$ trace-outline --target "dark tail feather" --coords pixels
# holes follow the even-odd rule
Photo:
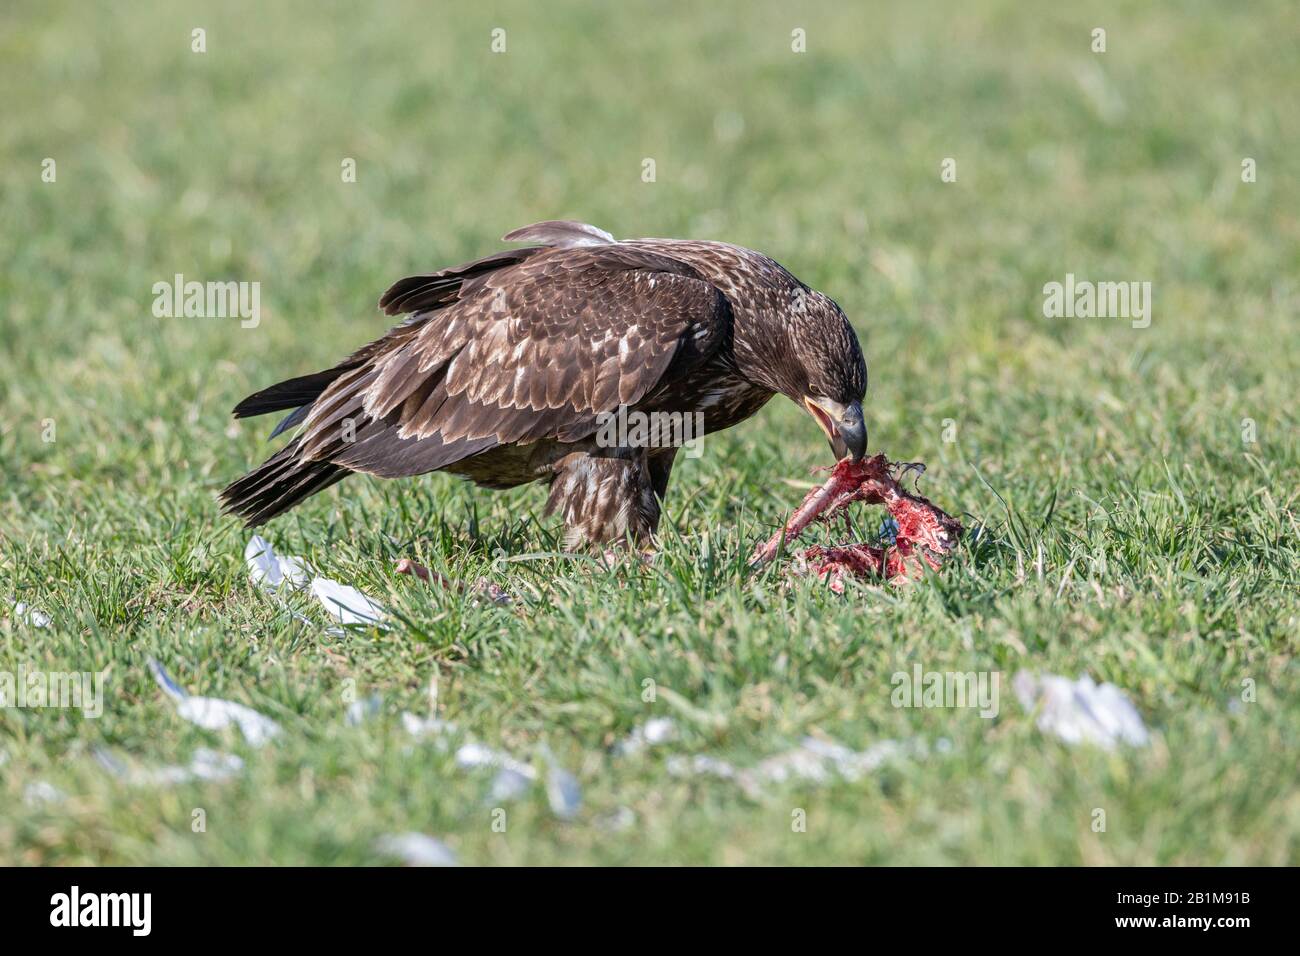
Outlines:
[[[380,299],[380,308],[388,315],[436,309],[454,300],[464,289],[465,285],[495,270],[516,265],[544,249],[543,245],[507,250],[461,265],[434,273],[406,277],[393,284]]]
[[[285,409],[295,409],[289,416],[285,417],[270,434],[269,438],[273,439],[286,430],[298,424],[306,417],[310,406],[335,380],[350,369],[346,364],[341,366],[277,383],[247,397],[234,408],[233,415],[237,418],[251,417]]]
[[[351,473],[348,469],[328,461],[306,460],[297,457],[299,442],[295,440],[252,471],[228,485],[219,495],[225,512],[240,516],[248,527],[256,526],[288,510],[306,498],[341,480]]]
[[[273,439],[288,429],[301,423],[308,415],[312,406],[310,405],[303,405],[281,420],[269,436],[268,440]]]
[[[349,370],[345,365],[331,369],[287,380],[268,387],[245,398],[234,408],[233,413],[236,418],[250,417],[280,410],[297,408],[313,401],[320,396],[333,381]]]

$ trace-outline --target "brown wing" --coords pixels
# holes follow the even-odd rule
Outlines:
[[[312,406],[305,419],[298,455],[388,477],[429,472],[497,445],[552,439],[574,442],[595,432],[598,414],[633,404],[710,356],[730,331],[731,312],[725,296],[688,266],[665,256],[614,244],[554,249],[533,255],[514,267],[490,271],[458,285],[457,300],[431,313],[415,315],[389,345],[337,379]],[[419,294],[432,294],[426,281]]]

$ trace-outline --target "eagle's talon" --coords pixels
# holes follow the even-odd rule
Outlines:
[[[641,563],[647,566],[654,564],[658,557],[658,552],[650,549],[630,549],[608,548],[602,552],[599,562],[606,568],[611,570],[622,564],[625,559],[634,556],[640,559]]]
[[[396,573],[412,575],[426,582],[435,583],[444,588],[462,593],[467,590],[466,586],[462,583],[433,572],[413,560],[404,558],[397,561],[395,569]],[[485,595],[495,604],[506,605],[514,603],[508,591],[483,576],[474,581],[472,589]]]

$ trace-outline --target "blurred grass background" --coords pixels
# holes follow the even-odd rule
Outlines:
[[[378,832],[421,828],[446,838],[467,862],[1294,863],[1300,854],[1297,678],[1297,345],[1299,16],[1293,3],[1090,4],[1087,10],[1000,2],[957,4],[196,3],[74,4],[19,1],[0,10],[0,341],[0,591],[50,611],[51,632],[0,623],[0,667],[112,671],[107,715],[94,723],[57,711],[0,711],[0,860],[7,862],[365,862]],[[397,632],[336,641],[296,622],[246,583],[242,532],[218,516],[212,492],[266,454],[264,421],[232,426],[228,408],[262,385],[327,366],[385,328],[373,305],[392,279],[491,252],[509,228],[560,216],[590,221],[617,234],[723,239],[763,250],[839,302],[857,325],[870,363],[869,424],[873,447],[930,464],[926,492],[986,531],[944,578],[905,594],[865,590],[847,599],[744,574],[746,550],[801,494],[782,482],[827,462],[825,443],[794,406],[778,402],[676,468],[661,568],[608,576],[559,560],[511,564],[506,583],[542,602],[522,616],[472,606],[392,577],[387,559],[411,554],[459,576],[479,574],[497,548],[516,554],[555,548],[540,488],[489,495],[442,476],[392,484],[354,478],[270,526],[271,541],[399,607],[408,620]],[[1067,750],[1041,737],[1006,692],[1001,718],[889,707],[889,674],[919,659],[928,670],[1052,670],[1119,682],[1160,733],[1149,750],[1118,756]],[[755,802],[726,784],[669,779],[660,756],[616,762],[605,747],[639,720],[674,709],[639,697],[647,676],[713,717],[678,708],[683,752],[719,753],[746,764],[810,732],[862,747],[882,737],[951,739],[952,755],[825,788],[790,787]],[[235,784],[150,793],[118,787],[88,755],[96,745],[167,763],[212,738],[178,722],[143,671],[153,653],[193,690],[245,699],[287,723],[291,740],[249,758],[249,772]],[[580,774],[588,805],[575,823],[553,821],[538,794],[512,811],[508,835],[491,833],[479,777],[458,772],[436,747],[409,752],[392,714],[428,708],[424,689],[437,674],[440,710],[478,738],[528,751],[544,742]],[[1042,285],[1066,276],[1154,283],[1154,322],[1042,318]],[[263,320],[154,318],[151,289],[173,277],[261,282]],[[383,695],[388,718],[359,729],[341,725],[343,686]],[[54,806],[22,800],[32,780],[51,780],[70,797]],[[1229,713],[1245,678],[1258,682],[1259,700]],[[637,823],[613,833],[600,820],[627,806]],[[208,833],[190,832],[189,810],[211,809]],[[810,809],[808,834],[789,831],[794,806]],[[1092,833],[1090,811],[1110,807],[1108,833]],[[1091,53],[1093,28],[1107,29],[1107,52]],[[1241,182],[1242,158],[1257,160],[1258,181]],[[205,28],[207,53],[191,52],[192,29]],[[490,52],[492,29],[506,30],[506,53]],[[957,182],[939,180],[944,158],[957,160]],[[792,29],[806,30],[807,53],[791,52]],[[57,182],[41,182],[43,159],[57,161]],[[343,159],[356,159],[356,183],[341,181]]]

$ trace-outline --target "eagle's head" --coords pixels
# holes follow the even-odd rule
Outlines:
[[[868,438],[861,405],[867,388],[867,366],[856,333],[837,303],[824,295],[803,286],[794,293],[792,306],[770,322],[748,343],[762,369],[757,376],[767,386],[805,408],[826,435],[837,458],[851,457],[855,462],[864,458]]]

